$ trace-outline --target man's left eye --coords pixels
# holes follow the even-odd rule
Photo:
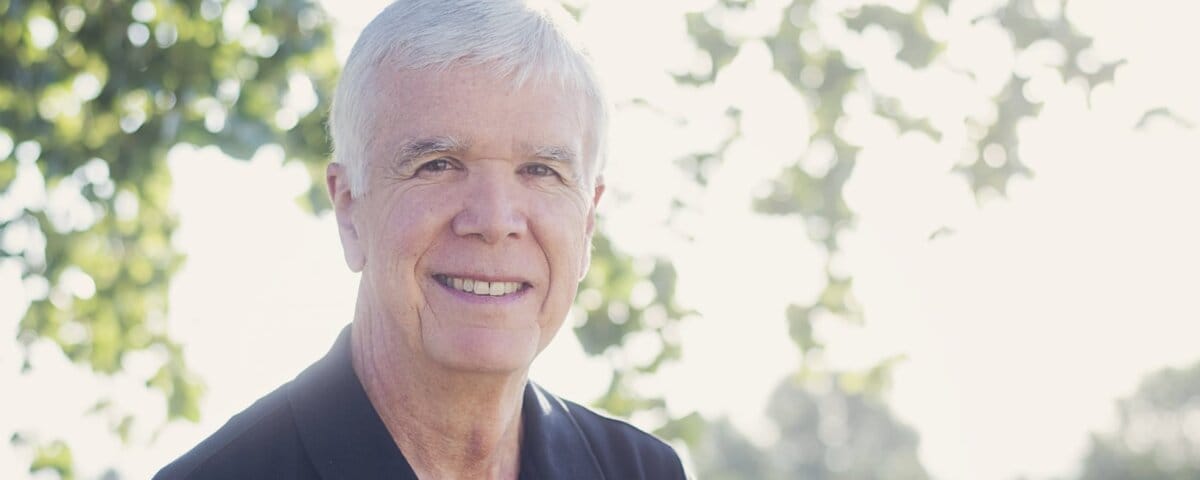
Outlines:
[[[549,176],[558,176],[558,173],[554,169],[542,164],[531,164],[523,167],[523,172],[529,175],[542,177]]]

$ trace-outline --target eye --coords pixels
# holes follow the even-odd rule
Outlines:
[[[543,164],[528,164],[521,169],[523,173],[537,177],[542,177],[559,176],[557,172],[550,167]]]
[[[455,169],[455,165],[447,158],[438,158],[425,163],[418,167],[417,172],[418,174],[423,173],[436,173],[445,171]]]

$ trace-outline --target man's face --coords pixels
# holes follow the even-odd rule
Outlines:
[[[374,127],[363,135],[368,139],[366,194],[355,200],[338,200],[339,222],[349,264],[362,272],[360,310],[399,334],[398,341],[418,358],[454,370],[504,372],[524,369],[548,343],[564,320],[586,266],[595,206],[603,190],[588,179],[589,146],[583,96],[548,83],[530,82],[516,91],[480,67],[456,67],[443,72],[412,71],[375,73],[368,103],[373,105]]]

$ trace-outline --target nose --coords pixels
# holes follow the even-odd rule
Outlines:
[[[527,220],[516,187],[504,179],[486,175],[478,175],[467,181],[462,199],[463,205],[452,221],[452,230],[458,236],[478,238],[489,244],[494,244],[509,238],[520,238],[528,232]]]

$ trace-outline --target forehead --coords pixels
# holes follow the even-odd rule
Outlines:
[[[421,70],[392,71],[385,68],[374,73],[368,83],[369,92],[364,92],[371,115],[372,138],[379,144],[393,144],[423,137],[445,136],[464,139],[471,145],[492,148],[527,148],[532,145],[554,145],[568,147],[582,153],[586,143],[588,103],[582,94],[551,80],[531,79],[518,86],[515,82],[500,78],[482,66],[456,66],[443,71]]]

